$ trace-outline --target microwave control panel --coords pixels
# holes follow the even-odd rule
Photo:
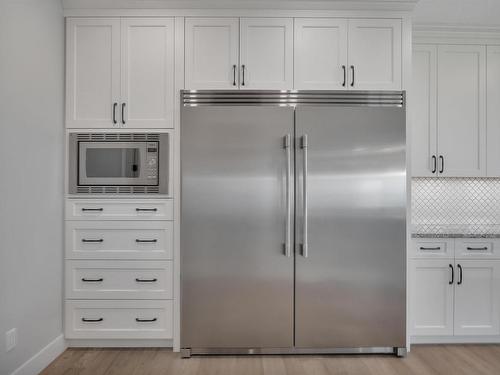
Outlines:
[[[145,174],[147,179],[156,180],[158,177],[158,166],[159,146],[159,142],[147,142],[146,149],[147,147],[146,158]]]

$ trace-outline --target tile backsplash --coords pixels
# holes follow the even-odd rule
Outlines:
[[[454,227],[466,232],[480,234],[500,231],[500,179],[494,178],[412,178],[412,226],[414,232],[425,233],[441,233],[444,227]]]

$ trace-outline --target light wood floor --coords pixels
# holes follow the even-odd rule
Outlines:
[[[355,356],[257,356],[253,357],[247,356],[192,357],[191,359],[181,359],[179,354],[167,349],[68,349],[40,374],[43,375],[68,375],[72,374],[91,375],[167,375],[171,374],[194,375],[336,375],[469,375],[500,375],[500,345],[452,345],[440,346],[430,345],[428,346],[413,346],[407,358],[399,359],[392,356],[371,355]]]

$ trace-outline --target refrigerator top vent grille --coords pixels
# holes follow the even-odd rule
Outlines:
[[[404,107],[405,103],[405,91],[399,91],[288,91],[255,91],[195,90],[182,90],[182,97],[184,106],[237,105],[259,105],[282,106],[312,105],[345,106],[372,106],[395,107]]]

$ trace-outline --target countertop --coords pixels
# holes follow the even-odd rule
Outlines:
[[[412,238],[500,238],[500,225],[460,225],[438,224],[427,224],[423,225],[412,225]]]

